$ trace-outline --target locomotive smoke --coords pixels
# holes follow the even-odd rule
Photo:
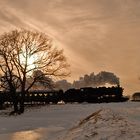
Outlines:
[[[80,77],[78,81],[74,81],[73,85],[76,89],[78,86],[78,88],[86,86],[96,87],[98,86],[102,86],[106,84],[107,83],[113,85],[119,85],[119,79],[115,74],[111,72],[102,71],[96,75],[93,73],[92,73],[89,75],[85,74],[87,75],[84,75],[84,77]]]
[[[111,72],[102,71],[100,72],[99,73],[95,75],[94,72],[88,75],[89,74],[86,74],[82,77],[79,78],[79,80],[75,81],[72,83],[70,83],[65,80],[58,81],[56,84],[58,85],[56,86],[62,89],[67,90],[69,88],[74,88],[89,87],[94,87],[103,86],[107,83],[111,85],[119,85],[119,79],[115,74]]]
[[[119,85],[120,84],[119,80],[119,76],[118,78],[114,73],[110,72],[107,72],[103,71],[99,73],[100,74],[95,75],[95,79],[97,79],[97,84],[100,84],[98,85],[103,84],[103,85],[107,83],[108,83],[112,85]]]

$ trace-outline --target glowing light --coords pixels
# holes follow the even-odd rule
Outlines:
[[[12,135],[12,140],[36,140],[41,139],[42,135],[41,134],[41,130],[39,129],[35,130],[31,131],[33,130],[19,132],[14,133],[13,137]]]
[[[34,69],[36,66],[35,62],[36,62],[38,58],[37,55],[30,55],[32,56],[29,55],[28,54],[26,59],[26,54],[24,53],[22,54],[20,54],[20,59],[21,65],[23,65],[24,66],[27,62],[27,70]]]

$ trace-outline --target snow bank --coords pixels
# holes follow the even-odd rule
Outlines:
[[[102,109],[104,110],[99,110],[93,113],[79,122],[79,124],[68,131],[64,137],[60,139],[67,140],[94,140],[103,140],[101,139],[110,140],[122,140],[120,139],[126,140],[131,139],[135,139],[139,140],[140,138],[140,129],[138,125],[128,121],[124,116],[122,116],[116,112],[111,110],[112,109]]]
[[[129,139],[134,140],[139,140],[140,136],[140,102],[125,102],[125,103],[91,104],[77,104],[55,105],[46,106],[39,108],[28,108],[23,115],[19,116],[9,116],[5,114],[5,111],[0,111],[0,140],[58,140],[91,140],[93,139],[98,140],[102,139],[103,140],[112,140],[116,139],[121,140]]]

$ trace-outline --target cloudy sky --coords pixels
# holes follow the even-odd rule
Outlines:
[[[125,89],[125,94],[131,94],[136,91],[140,91],[140,79],[139,81],[140,73],[140,11],[140,0],[0,0],[0,33],[13,29],[18,28],[25,28],[38,30],[44,32],[52,37],[55,41],[58,46],[64,49],[65,55],[66,55],[71,66],[71,70],[72,74],[69,80],[73,80],[84,74],[93,72],[97,73],[104,70],[112,72],[116,74],[120,79],[121,84]]]

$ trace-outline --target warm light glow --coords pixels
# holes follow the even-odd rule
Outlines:
[[[37,56],[33,55],[35,56],[28,57],[28,66],[29,64],[28,68],[31,69],[35,67],[34,61],[35,62],[37,60]]]
[[[36,129],[38,130],[33,130],[18,132],[14,133],[13,137],[12,135],[12,140],[23,140],[21,139],[28,140],[37,140],[42,138],[40,137],[42,137],[40,133],[42,132],[42,129]]]
[[[30,55],[32,56],[27,55],[27,68],[28,70],[33,69],[37,66],[36,65],[35,62],[36,62],[38,58],[37,55]],[[26,54],[24,53],[20,55],[20,60],[22,65],[25,65],[26,63],[26,56],[25,58]]]

